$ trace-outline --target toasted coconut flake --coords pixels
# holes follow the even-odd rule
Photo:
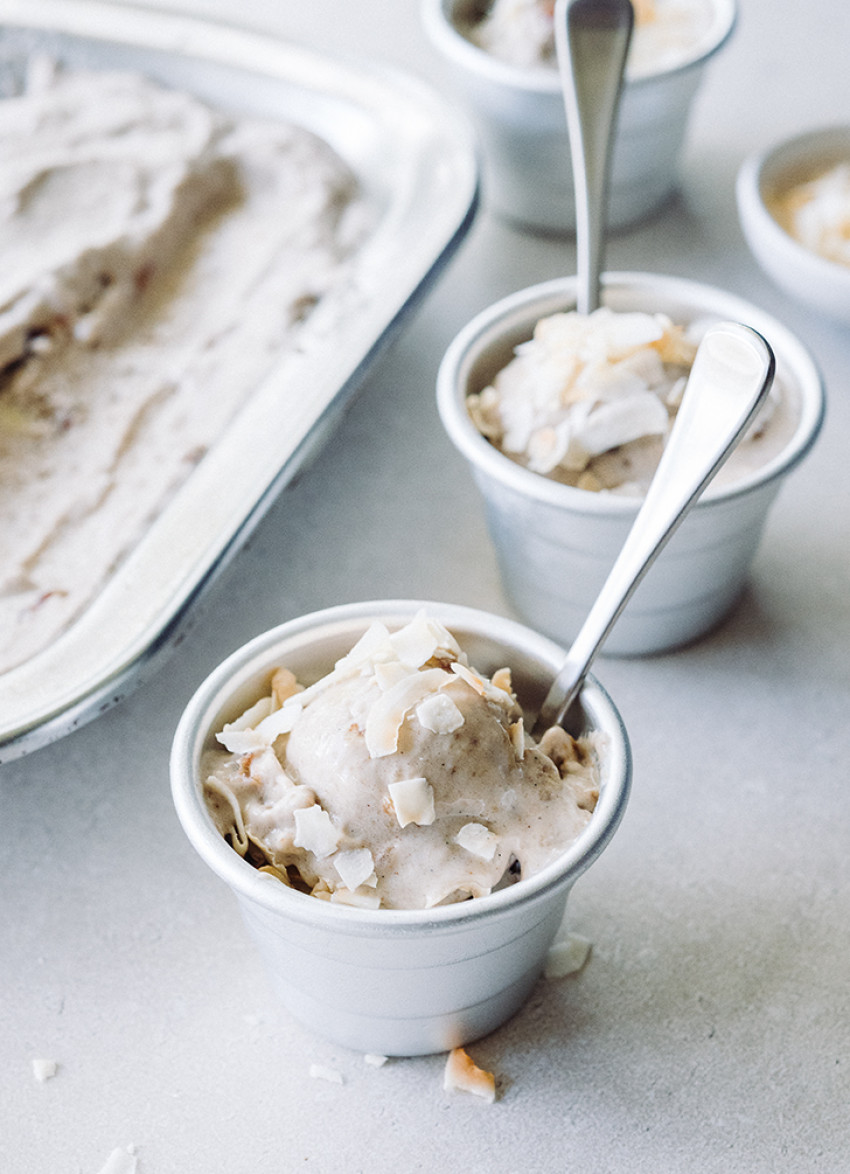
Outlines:
[[[302,687],[298,682],[294,674],[288,669],[280,667],[273,674],[271,682],[272,696],[275,703],[279,707],[290,697],[301,691]]]
[[[251,777],[266,787],[288,790],[292,785],[273,750],[269,747],[251,756],[249,767],[249,772]]]
[[[258,725],[272,710],[272,696],[263,696],[239,716],[235,721],[224,726],[224,730],[240,730],[251,729]]]
[[[422,608],[407,625],[397,631],[390,637],[390,641],[400,661],[415,668],[419,668],[433,658],[440,656],[451,659],[459,655],[460,649],[451,633],[437,620],[429,616]]]
[[[262,874],[267,875],[286,885],[287,887],[291,887],[289,879],[285,871],[281,870],[270,864],[260,866],[257,871]]]
[[[374,870],[374,861],[371,851],[366,847],[339,852],[334,858],[333,863],[345,888],[352,890],[356,889],[363,885],[369,885],[373,888],[377,881]]]
[[[34,1058],[32,1062],[33,1074],[36,1080],[43,1083],[52,1078],[57,1074],[58,1068],[58,1064],[55,1060],[44,1058]]]
[[[560,930],[548,952],[544,969],[544,976],[548,979],[555,979],[579,972],[585,964],[590,954],[591,942],[580,935]]]
[[[492,1104],[496,1098],[496,1087],[494,1075],[476,1065],[464,1049],[459,1047],[453,1049],[448,1055],[444,1071],[443,1088],[448,1091],[468,1091]]]
[[[302,710],[302,705],[300,699],[303,694],[297,694],[290,697],[279,709],[274,711],[261,721],[255,729],[255,733],[262,741],[264,745],[271,746],[279,736],[290,732]]]
[[[576,440],[589,455],[598,455],[645,436],[665,435],[669,426],[669,417],[666,407],[652,391],[642,391],[624,398],[600,404],[576,430]]]
[[[328,1066],[317,1064],[311,1064],[309,1068],[309,1074],[311,1078],[318,1079],[337,1084],[344,1085],[344,1077],[339,1071]]]
[[[374,668],[375,681],[382,692],[386,692],[405,678],[411,675],[411,667],[399,661],[395,660],[376,664]]]
[[[455,842],[464,849],[481,860],[490,861],[494,858],[499,838],[483,824],[475,822],[466,823],[455,836]]]
[[[422,826],[433,824],[435,816],[434,790],[424,777],[415,777],[388,784],[388,788],[395,813],[399,824],[402,828],[412,823]]]
[[[509,667],[504,667],[497,670],[493,674],[491,680],[493,686],[500,689],[509,695],[513,695],[511,671]]]
[[[389,641],[389,632],[385,625],[379,621],[375,621],[368,628],[348,653],[337,661],[332,675],[338,678],[360,670],[365,663],[388,659],[393,651]]]
[[[330,899],[331,903],[340,904],[352,907],[370,909],[379,909],[381,905],[381,898],[378,893],[366,887],[362,887],[356,890],[350,890],[346,888],[338,888],[331,893]]]
[[[514,705],[514,699],[512,694],[483,677],[461,662],[455,662],[450,665],[452,673],[461,678],[480,695],[504,708],[509,709]]]
[[[517,761],[522,761],[525,755],[526,743],[524,725],[523,719],[521,717],[509,726],[509,735],[515,754]]]
[[[294,810],[295,831],[294,846],[303,848],[321,858],[331,855],[339,846],[341,834],[334,826],[328,813],[317,803],[309,807]]]
[[[481,696],[486,696],[486,684],[482,677],[467,666],[458,662],[451,665],[451,670],[463,680]]]
[[[230,753],[243,754],[262,749],[266,744],[261,736],[256,733],[255,729],[271,712],[273,703],[271,696],[264,696],[245,711],[234,722],[225,724],[220,732],[216,733],[216,738]]]
[[[429,694],[435,692],[452,679],[443,669],[433,668],[410,674],[384,693],[372,706],[366,722],[365,741],[371,758],[381,757],[395,752],[398,744],[398,734],[407,712],[415,706]]]
[[[417,719],[422,727],[436,734],[449,734],[460,728],[464,723],[463,715],[453,700],[446,693],[442,692],[431,695],[419,704],[415,711]]]
[[[566,763],[578,761],[578,751],[575,741],[569,733],[560,726],[553,726],[544,732],[538,744],[538,749],[553,762],[563,776]]]

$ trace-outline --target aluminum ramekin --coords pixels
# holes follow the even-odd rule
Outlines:
[[[397,628],[424,606],[453,632],[476,667],[487,674],[506,664],[511,667],[514,686],[523,704],[535,712],[565,655],[562,648],[513,621],[465,607],[410,601],[379,601],[340,606],[301,617],[257,637],[223,662],[198,689],[178,724],[171,757],[172,790],[177,813],[189,840],[209,867],[232,889],[278,994],[293,1015],[320,1035],[353,1049],[390,1055],[413,1055],[448,1050],[492,1031],[521,1007],[541,973],[548,950],[562,920],[569,889],[608,844],[622,816],[630,786],[631,766],[629,743],[619,714],[605,691],[592,679],[581,695],[589,724],[603,739],[600,798],[587,828],[556,861],[534,876],[486,897],[427,910],[366,910],[332,904],[290,889],[252,867],[219,835],[204,803],[199,765],[202,751],[222,724],[260,695],[272,667],[283,663],[306,682],[326,673],[375,618]]]
[[[438,406],[443,424],[454,445],[467,458],[482,497],[506,592],[522,619],[562,644],[571,642],[599,592],[640,507],[640,499],[575,489],[525,469],[501,453],[477,431],[466,408],[466,396],[482,389],[509,360],[516,345],[531,336],[535,323],[542,317],[575,306],[576,278],[569,277],[526,288],[487,308],[460,331],[447,350],[438,373]],[[706,317],[743,322],[762,333],[777,353],[777,380],[796,404],[797,424],[792,438],[777,456],[728,487],[709,486],[646,575],[606,641],[605,652],[623,655],[656,653],[687,643],[708,631],[730,610],[743,588],[770,507],[786,477],[813,446],[824,414],[824,391],[819,371],[805,346],[776,319],[728,292],[686,280],[645,273],[609,273],[603,277],[603,302],[614,309],[662,312],[679,324]]]

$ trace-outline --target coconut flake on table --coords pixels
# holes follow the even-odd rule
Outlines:
[[[477,1096],[492,1104],[496,1098],[496,1084],[494,1074],[478,1066],[462,1047],[456,1047],[448,1053],[444,1069],[443,1086],[446,1091],[465,1091]]]

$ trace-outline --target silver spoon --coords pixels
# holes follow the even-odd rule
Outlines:
[[[626,60],[634,23],[634,11],[630,0],[557,0],[555,10],[555,42],[567,119],[575,191],[578,289],[577,308],[581,314],[589,314],[598,307],[607,207],[610,160]]]
[[[762,335],[737,323],[720,323],[708,329],[697,351],[682,401],[658,466],[643,503],[613,567],[571,647],[566,660],[546,696],[532,731],[535,737],[554,724],[581,726],[580,719],[564,721],[579,693],[592,662],[640,581],[681,521],[744,434],[770,390],[775,370],[774,354]]]

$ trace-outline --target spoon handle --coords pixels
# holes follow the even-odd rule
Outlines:
[[[769,392],[775,369],[774,354],[765,339],[751,328],[735,323],[723,323],[710,327],[699,346],[681,404],[650,487],[625,542],[609,574],[543,704],[533,731],[538,734],[553,724],[560,724],[579,692],[593,660],[633,592],[678,525],[741,438]]]
[[[589,314],[598,307],[606,218],[609,167],[625,64],[634,24],[634,11],[630,0],[557,0],[555,12],[555,41],[565,104],[575,191],[579,312]]]

